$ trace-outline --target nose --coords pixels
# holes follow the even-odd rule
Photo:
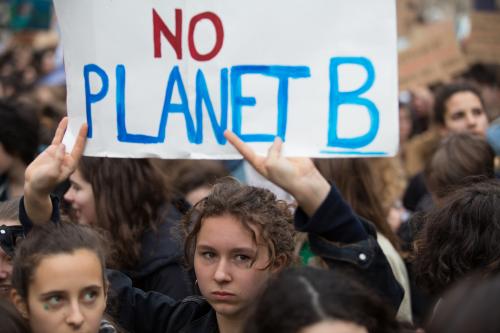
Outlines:
[[[469,113],[468,112],[466,122],[467,120],[467,125],[469,128],[473,128],[476,127],[477,121],[476,116],[471,113]]]
[[[214,279],[217,283],[221,284],[226,283],[231,281],[231,275],[229,269],[229,265],[227,261],[223,259],[222,259],[218,262],[216,270],[214,274]]]
[[[64,198],[67,202],[72,203],[74,199],[74,191],[71,185],[70,187],[66,192],[64,195]]]
[[[72,301],[70,304],[69,312],[67,315],[66,319],[66,323],[70,326],[75,329],[77,329],[81,327],[84,321],[84,317],[81,311],[79,302],[77,301]]]

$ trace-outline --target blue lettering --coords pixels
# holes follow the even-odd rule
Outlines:
[[[86,115],[88,127],[87,137],[91,139],[93,134],[92,119],[91,114],[92,104],[93,104],[103,99],[106,95],[108,91],[109,85],[109,81],[108,77],[106,73],[103,69],[98,66],[94,64],[88,64],[84,66],[83,72],[85,91],[86,111]],[[91,92],[90,81],[90,73],[94,73],[98,75],[102,82],[102,86],[99,92],[94,94]]]
[[[227,128],[228,98],[228,70],[225,68],[221,70],[220,77],[221,110],[220,123],[218,122],[214,112],[214,108],[209,95],[204,74],[201,70],[197,70],[196,81],[196,103],[195,107],[196,115],[197,129],[194,142],[200,145],[203,141],[203,129],[202,106],[205,104],[217,142],[222,145],[226,143],[223,133]]]
[[[168,115],[171,113],[181,113],[185,116],[187,135],[190,143],[195,143],[195,127],[192,118],[190,114],[187,96],[180,72],[178,66],[175,66],[171,72],[168,80],[165,99],[160,123],[159,138],[159,142],[164,142],[166,135],[166,128]],[[179,94],[182,102],[179,105],[171,102],[174,85],[177,85]]]
[[[289,79],[305,78],[310,77],[310,71],[309,67],[303,66],[234,66],[231,70],[231,84],[232,100],[231,98],[233,120],[232,129],[244,142],[272,142],[277,135],[285,142],[287,120],[288,102],[288,93]],[[241,77],[247,74],[258,74],[278,78],[279,82],[277,104],[278,102],[278,109],[277,134],[242,134],[242,110],[243,106],[256,106],[256,98],[242,96]]]
[[[332,58],[330,62],[330,107],[329,114],[328,147],[335,147],[355,149],[366,146],[374,140],[379,130],[379,111],[376,106],[372,101],[360,96],[369,90],[373,85],[375,78],[375,71],[373,65],[370,60],[363,58],[340,57],[338,58]],[[352,138],[339,138],[337,133],[338,125],[338,119],[339,107],[346,104],[351,105],[361,105],[367,109],[370,120],[370,128],[366,134]],[[346,64],[350,64],[362,66],[367,71],[367,77],[366,81],[359,89],[349,92],[339,92],[339,80],[338,67]]]
[[[159,143],[159,137],[145,135],[139,134],[129,134],[126,129],[125,102],[125,67],[122,65],[117,65],[116,70],[116,78],[117,82],[116,91],[116,105],[117,119],[118,141],[123,142],[150,144]]]

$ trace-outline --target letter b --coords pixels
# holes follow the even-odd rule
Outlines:
[[[360,96],[372,88],[375,78],[375,73],[373,65],[370,60],[364,58],[341,57],[337,58],[332,58],[330,62],[330,107],[329,114],[328,147],[348,148],[353,149],[364,147],[371,143],[377,135],[379,128],[379,111],[376,106],[372,101]],[[368,113],[370,120],[370,127],[367,133],[358,137],[348,138],[340,138],[338,135],[338,123],[339,107],[346,104],[349,105],[359,105],[365,107]],[[362,66],[367,72],[367,78],[365,82],[359,89],[348,92],[343,92],[339,91],[339,67],[346,64]]]

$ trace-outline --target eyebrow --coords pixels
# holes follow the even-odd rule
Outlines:
[[[237,248],[233,248],[229,251],[232,253],[241,252],[256,254],[257,252],[254,248],[246,247],[238,247]],[[197,245],[196,248],[198,250],[208,250],[212,251],[217,252],[217,250],[211,246],[203,244],[199,244],[201,245]]]
[[[49,291],[44,293],[40,295],[41,298],[50,296],[58,294],[67,294],[67,291],[63,290],[52,290],[54,291]],[[97,285],[90,285],[83,288],[82,289],[82,290],[97,289],[101,290],[104,287]]]
[[[252,248],[248,248],[242,247],[241,248],[237,248],[231,249],[231,252],[234,253],[242,252],[247,253],[255,254],[258,252],[254,249]]]

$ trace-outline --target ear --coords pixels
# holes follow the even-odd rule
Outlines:
[[[18,311],[22,316],[23,318],[28,319],[29,319],[29,314],[28,307],[26,302],[17,291],[16,289],[12,289],[10,293],[10,299]]]
[[[271,269],[272,273],[277,273],[287,267],[287,260],[286,255],[282,254],[280,254],[276,259],[272,268]]]

